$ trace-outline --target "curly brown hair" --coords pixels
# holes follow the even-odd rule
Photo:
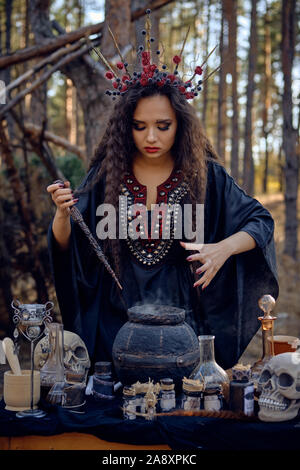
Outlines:
[[[95,169],[94,176],[87,185],[83,187],[81,191],[88,191],[104,177],[105,183],[105,203],[112,204],[115,208],[118,221],[118,212],[120,188],[125,172],[132,172],[133,156],[137,149],[134,143],[132,132],[132,119],[139,99],[159,95],[168,97],[176,115],[177,121],[177,128],[175,140],[170,152],[174,160],[174,168],[182,171],[184,179],[189,185],[189,196],[193,206],[197,203],[204,203],[206,189],[207,161],[211,160],[220,161],[218,156],[204,132],[194,107],[189,104],[186,99],[174,85],[166,83],[159,88],[155,83],[144,86],[137,84],[131,86],[125,94],[117,99],[113,108],[104,134],[89,165],[89,171],[93,166]],[[117,240],[106,239],[103,247],[114,266],[116,272],[120,274],[122,262],[120,243],[117,230]]]

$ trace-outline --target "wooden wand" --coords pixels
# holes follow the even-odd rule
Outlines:
[[[70,214],[72,218],[80,227],[86,236],[98,258],[104,265],[107,270],[111,275],[114,279],[120,289],[122,290],[122,287],[115,273],[111,267],[108,261],[101,248],[95,239],[90,230],[84,221],[82,216],[80,212],[76,206],[72,206],[70,209]],[[58,184],[56,183],[64,184],[63,180],[57,180],[52,184]]]

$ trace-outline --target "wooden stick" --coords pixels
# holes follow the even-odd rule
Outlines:
[[[15,88],[19,86],[25,81],[29,79],[32,75],[42,69],[46,64],[54,62],[62,56],[74,51],[81,47],[84,43],[80,40],[75,43],[67,47],[62,48],[54,52],[54,53],[37,63],[23,74],[21,75],[15,80],[9,83],[6,87],[6,92],[8,92]]]
[[[29,87],[22,91],[11,100],[5,106],[0,108],[0,119],[3,119],[4,115],[12,108],[23,99],[25,96],[33,91],[49,79],[54,72],[64,66],[68,63],[77,58],[88,52],[91,46],[89,45],[85,45],[77,51],[71,53],[64,57],[59,61],[50,69],[45,72],[42,76],[34,81]]]
[[[18,50],[8,55],[0,57],[0,69],[3,68],[32,59],[32,58],[37,57],[48,54],[58,49],[66,44],[74,42],[88,34],[89,35],[95,34],[101,32],[103,27],[103,23],[98,23],[94,25],[85,26],[73,32],[54,37],[48,40],[47,43],[39,46],[35,46],[24,49]]]
[[[68,43],[72,43],[82,37],[102,32],[105,23],[98,23],[94,25],[85,26],[74,31],[49,39],[46,44],[39,46],[35,46],[15,51],[8,55],[0,57],[0,70],[9,66],[29,60],[36,57],[48,54],[58,49]],[[153,11],[173,2],[175,0],[154,0],[149,4],[149,8]],[[146,6],[133,11],[131,15],[131,22],[134,22],[145,15]]]
[[[91,245],[97,256],[114,279],[116,282],[120,290],[122,290],[122,287],[115,273],[109,264],[108,261],[101,248],[93,236],[88,227],[84,221],[82,216],[80,212],[77,207],[73,206],[70,209],[70,213],[72,218],[80,227],[88,239]],[[63,180],[57,180],[53,183],[59,183],[64,184]]]
[[[83,148],[76,145],[70,143],[68,140],[49,131],[45,131],[42,133],[42,127],[34,125],[33,123],[24,123],[24,130],[29,133],[34,137],[37,138],[42,134],[44,138],[46,140],[52,142],[56,145],[62,147],[75,154],[78,155],[83,162],[86,162],[86,156],[85,152]]]

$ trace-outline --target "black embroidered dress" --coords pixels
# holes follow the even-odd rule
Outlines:
[[[189,253],[181,247],[178,239],[174,237],[174,225],[177,215],[176,210],[171,214],[167,211],[130,214],[130,207],[137,204],[146,207],[146,187],[140,184],[132,174],[125,174],[120,194],[127,197],[128,213],[121,211],[121,222],[128,224],[129,233],[132,220],[149,221],[138,225],[141,237],[133,241],[130,236],[121,241],[124,271],[121,281],[123,288],[122,294],[128,307],[138,304],[155,303],[180,307],[186,310],[186,320],[198,334],[215,334],[216,359],[222,367],[228,368],[234,365],[259,327],[257,302],[260,296],[268,293],[277,298],[278,292],[273,234],[274,223],[269,213],[259,202],[244,193],[221,165],[209,161],[207,189],[204,212],[204,243],[215,243],[241,230],[246,231],[255,239],[257,247],[251,251],[229,258],[206,289],[193,288],[194,280],[190,265],[186,260]],[[78,333],[87,345],[92,361],[111,360],[112,344],[119,329],[128,319],[117,286],[108,273],[91,252],[87,240],[73,221],[69,250],[60,251],[54,238],[51,224],[49,228],[48,239],[51,264],[59,304],[65,329]],[[157,203],[167,208],[169,204],[182,205],[188,201],[188,185],[184,182],[180,171],[173,170],[169,178],[157,188]],[[104,200],[104,184],[99,183],[90,191],[80,196],[77,206],[95,237],[97,224],[96,209]],[[170,239],[162,239],[162,229],[170,224]],[[91,169],[84,181],[89,181],[95,170]]]

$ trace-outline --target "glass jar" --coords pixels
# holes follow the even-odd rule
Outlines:
[[[223,409],[224,405],[224,397],[222,391],[222,387],[220,384],[216,384],[210,383],[205,387],[204,396],[204,410],[211,411],[219,411]]]
[[[112,378],[112,362],[96,362],[95,365],[95,372],[93,376],[93,392],[92,390],[93,396],[97,399],[112,399],[115,397],[114,392],[114,382]]]
[[[173,380],[173,379],[169,378],[165,378],[160,380],[161,387],[161,391],[159,401],[160,408],[161,412],[167,412],[175,409],[176,407],[176,399],[174,387],[175,387]]]
[[[222,393],[224,395],[226,402],[229,398],[229,378],[226,372],[217,364],[215,360],[214,349],[214,342],[215,336],[211,335],[198,335],[200,354],[200,361],[199,363],[191,374],[189,378],[193,380],[200,380],[200,382],[204,381],[206,387],[210,384],[220,384]]]
[[[241,412],[246,415],[250,416],[254,415],[254,383],[249,381],[235,380],[230,381],[230,396],[229,407],[231,411],[237,412]]]
[[[48,337],[48,348],[49,354],[47,359],[44,365],[40,368],[41,391],[41,396],[45,399],[48,392],[52,386],[56,383],[60,383],[64,382],[65,375],[64,360],[64,346],[63,329],[63,325],[59,323],[48,323],[46,329],[46,337]]]
[[[183,384],[182,388],[183,392],[181,404],[181,408],[188,411],[198,411],[203,408],[203,392],[204,384],[198,380],[193,381],[185,378],[183,380]]]
[[[136,419],[136,414],[134,414],[136,411],[136,392],[134,388],[129,386],[124,386],[123,391],[123,418],[125,419],[132,420]]]
[[[63,408],[77,408],[85,404],[85,390],[86,386],[85,379],[85,373],[76,373],[73,371],[67,371],[66,374],[66,378],[63,391],[64,393],[62,403]]]

